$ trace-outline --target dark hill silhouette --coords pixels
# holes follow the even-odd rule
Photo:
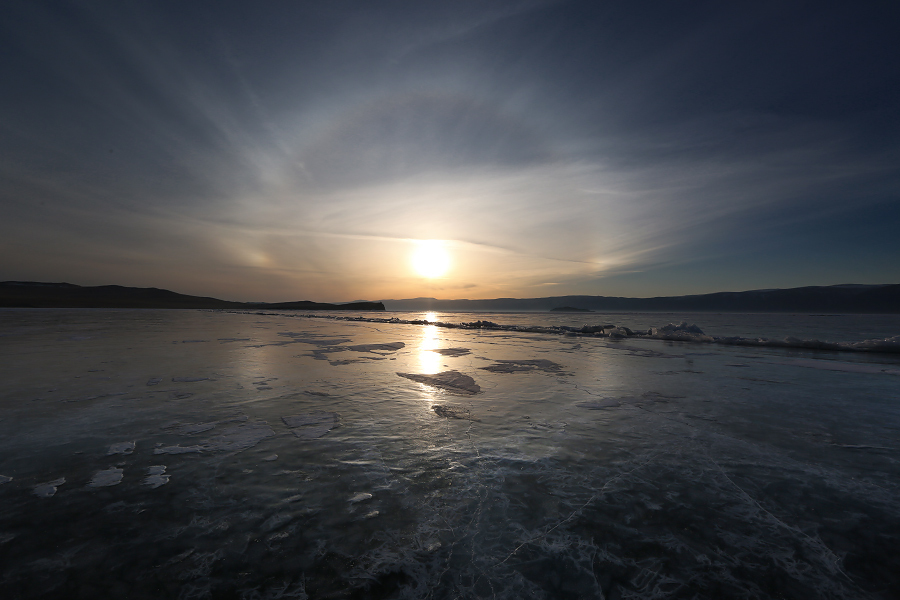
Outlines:
[[[427,298],[383,301],[389,310],[423,311],[427,310],[483,312],[502,311],[548,311],[558,307],[577,307],[597,312],[740,312],[744,313],[767,312],[826,313],[900,313],[900,284],[874,285],[847,284],[832,286],[814,286],[786,289],[757,290],[738,292],[722,292],[698,295],[644,298],[593,296],[568,296],[522,299],[506,298],[483,300],[446,300]]]
[[[160,308],[183,309],[246,309],[311,310],[386,310],[381,302],[356,302],[344,304],[334,304],[303,301],[276,303],[252,303],[227,301],[209,297],[191,296],[157,288],[139,288],[114,285],[85,287],[66,283],[50,283],[9,281],[0,283],[0,307],[35,308]]]

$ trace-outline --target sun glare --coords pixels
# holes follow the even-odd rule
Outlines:
[[[443,241],[439,240],[424,240],[417,243],[412,255],[412,264],[415,271],[424,278],[436,278],[445,274],[449,268],[450,264],[450,258]]]

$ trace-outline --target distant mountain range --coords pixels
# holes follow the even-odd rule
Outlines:
[[[0,307],[49,308],[176,308],[183,309],[304,310],[409,311],[512,312],[581,311],[610,312],[744,312],[851,313],[900,313],[900,284],[872,285],[855,284],[715,293],[698,295],[645,298],[594,296],[564,296],[526,299],[504,298],[481,300],[447,300],[427,298],[334,304],[303,301],[274,303],[238,302],[181,294],[164,289],[126,287],[113,285],[86,287],[65,283],[9,282],[0,282]]]
[[[384,305],[379,302],[355,302],[344,304],[332,304],[303,301],[276,303],[254,303],[227,301],[209,297],[200,297],[181,294],[163,289],[126,287],[114,285],[86,287],[65,283],[49,283],[9,281],[0,283],[0,307],[37,308],[160,308],[183,309],[232,309],[255,310],[266,309],[289,310],[324,310],[385,311]]]
[[[400,300],[382,300],[389,311],[426,311],[501,312],[505,311],[526,312],[541,312],[564,309],[574,309],[599,312],[743,312],[852,313],[900,313],[900,284],[872,285],[846,284],[831,286],[815,286],[785,289],[774,289],[737,292],[722,292],[698,295],[640,298],[596,296],[564,296],[526,299],[504,298],[485,300],[443,300],[431,298],[420,298]]]

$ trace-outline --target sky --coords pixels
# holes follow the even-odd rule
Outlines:
[[[642,297],[850,283],[899,283],[900,271],[900,20],[893,2],[723,2],[477,1],[115,2],[4,1],[0,36],[0,279],[167,288],[181,293],[249,301],[350,301],[422,297],[453,298],[540,297],[574,294]]]

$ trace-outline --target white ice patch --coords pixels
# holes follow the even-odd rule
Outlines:
[[[164,473],[167,467],[164,465],[155,465],[149,467],[147,471],[148,476],[144,479],[143,484],[149,486],[153,489],[157,488],[168,483],[170,475]]]
[[[44,498],[48,498],[54,495],[57,491],[58,487],[66,483],[65,477],[62,477],[55,480],[37,485],[33,489],[33,493],[39,497]]]
[[[0,484],[8,483],[8,482],[12,481],[13,478],[10,476],[0,475]]]
[[[95,474],[88,485],[91,487],[107,487],[117,485],[123,480],[123,469],[114,467],[110,468],[110,469],[99,471]]]
[[[337,413],[321,411],[314,412],[291,416],[282,417],[282,421],[289,427],[294,435],[299,438],[312,439],[320,438],[336,427],[339,423],[339,416]]]
[[[269,462],[274,461],[278,459],[278,455],[276,454],[272,454],[270,455],[265,457],[261,460]]]
[[[353,504],[369,500],[373,497],[373,494],[364,492],[360,492],[353,495],[348,501],[349,503]]]
[[[107,456],[117,454],[122,454],[126,455],[131,454],[135,448],[135,444],[134,440],[129,442],[121,442],[111,445],[107,453]]]

